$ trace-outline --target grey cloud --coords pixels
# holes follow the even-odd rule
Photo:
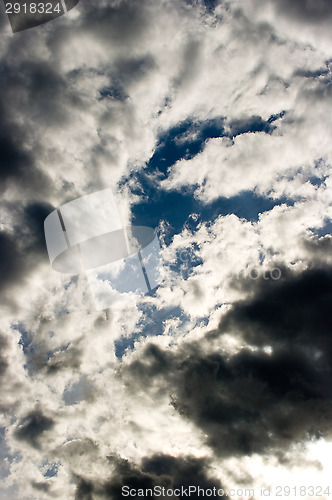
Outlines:
[[[331,0],[272,0],[279,12],[283,15],[289,16],[292,18],[309,23],[316,23],[322,21],[324,21],[329,18],[332,18],[332,5],[330,1]]]
[[[164,376],[168,383],[166,387],[171,396],[171,403],[178,412],[201,428],[207,436],[207,444],[211,446],[216,454],[222,457],[251,455],[255,453],[269,454],[278,451],[286,451],[294,444],[316,438],[318,429],[321,435],[329,434],[332,429],[327,423],[332,417],[327,388],[331,382],[331,373],[321,374],[317,367],[311,367],[311,359],[303,355],[277,350],[271,354],[246,352],[235,356],[230,360],[217,353],[206,355],[201,354],[198,347],[194,350],[182,352],[177,356],[167,356],[161,366],[161,351],[145,351],[144,356],[149,362],[137,367],[138,362],[131,367],[132,375],[146,387],[151,376],[160,380],[160,372],[169,374]]]
[[[62,347],[55,351],[51,352],[49,347],[46,342],[41,341],[37,338],[32,340],[31,344],[25,353],[26,355],[28,369],[32,372],[39,371],[43,371],[48,376],[53,376],[64,370],[72,370],[73,372],[78,371],[81,365],[83,350],[79,347],[79,343],[69,344],[68,346]]]
[[[80,28],[83,32],[91,33],[98,39],[102,38],[103,41],[108,41],[118,45],[123,43],[123,47],[129,48],[139,39],[144,35],[144,31],[149,24],[149,20],[146,14],[146,9],[149,2],[143,2],[137,3],[132,1],[112,2],[109,4],[100,8],[93,7],[92,9],[87,7]]]
[[[70,115],[69,110],[65,105],[67,96],[67,84],[64,79],[52,64],[44,61],[38,61],[30,60],[19,60],[10,66],[3,67],[1,80],[5,91],[8,97],[12,98],[14,90],[18,101],[21,105],[21,111],[27,113],[30,119],[37,122],[42,125],[51,125],[53,129],[59,126],[63,126],[68,120]],[[20,141],[27,136],[26,128],[22,128],[18,137]],[[7,116],[11,115],[10,109],[7,109]],[[15,51],[13,47],[9,50]]]
[[[83,478],[77,477],[76,482],[77,480],[77,484],[76,497],[75,495],[76,500],[93,500],[92,494],[94,489],[93,482],[85,479]]]
[[[134,80],[136,81],[140,79],[145,76],[147,72],[154,68],[155,68],[155,63],[154,58],[148,54],[144,57],[128,59],[122,59],[116,62],[115,67],[118,80],[119,79],[125,83],[130,83]]]
[[[22,419],[17,429],[15,430],[14,435],[17,440],[25,441],[33,447],[39,450],[40,446],[40,441],[42,437],[44,432],[52,429],[55,423],[54,420],[46,416],[39,410],[35,410]]]
[[[318,264],[324,261],[331,262],[332,258],[332,235],[328,235],[321,237],[317,237],[307,238],[302,241],[302,244],[309,254],[311,259]]]
[[[330,389],[332,382],[330,335],[332,323],[331,315],[332,279],[330,271],[317,269],[294,276],[290,273],[281,283],[269,281],[256,282],[248,300],[237,302],[223,318],[218,329],[206,335],[206,342],[219,338],[222,347],[222,335],[226,333],[239,338],[244,338],[249,344],[257,346],[257,351],[245,349],[231,356],[226,353],[215,351],[204,354],[207,343],[188,343],[176,351],[161,349],[152,343],[141,353],[141,357],[123,368],[129,391],[149,386],[149,380],[157,379],[160,392],[168,391],[174,408],[182,415],[196,424],[207,436],[207,442],[221,457],[275,453],[278,449],[280,461],[284,459],[284,454],[294,443],[302,443],[332,434],[331,418],[332,414]],[[263,346],[270,346],[271,352],[264,352]]]
[[[290,347],[297,346],[301,349],[306,346],[320,348],[324,352],[324,356],[331,356],[332,352],[329,341],[332,324],[332,318],[330,312],[332,297],[332,273],[330,267],[320,269],[309,269],[302,273],[293,273],[284,269],[280,280],[272,282],[261,279],[254,284],[247,281],[246,285],[253,287],[254,296],[235,304],[231,311],[223,317],[217,335],[230,331],[234,333],[240,333],[250,344],[259,345],[263,343],[274,345],[282,344]]]
[[[0,271],[1,275],[0,290],[9,290],[12,286],[23,282],[27,275],[44,260],[48,259],[45,243],[43,224],[45,218],[54,208],[47,203],[37,202],[30,202],[25,207],[15,204],[8,204],[7,209],[11,210],[12,214],[16,215],[17,222],[13,227],[13,233],[8,233],[3,230],[0,234]]]
[[[5,351],[7,347],[8,343],[8,342],[5,336],[0,333],[0,378],[3,376],[7,369],[8,365],[8,363],[5,358]]]
[[[20,253],[17,247],[15,240],[13,236],[4,232],[0,232],[0,270],[1,274],[0,289],[4,289],[8,285],[15,283],[19,280],[25,268],[24,263],[23,257]]]
[[[38,491],[41,491],[46,493],[49,492],[50,487],[49,483],[45,482],[40,482],[32,481],[31,483],[32,487]]]
[[[21,192],[25,192],[28,194],[42,189],[46,196],[49,188],[49,183],[48,176],[43,172],[37,168],[34,154],[27,148],[27,133],[25,128],[17,123],[12,116],[12,112],[8,103],[11,99],[9,93],[16,90],[17,95],[21,95],[22,87],[13,82],[8,75],[9,70],[6,68],[0,68],[0,80],[2,88],[2,94],[0,98],[0,168],[1,192],[4,192],[9,185],[16,184],[19,178]]]
[[[176,457],[161,454],[149,457],[145,457],[139,465],[115,456],[109,458],[110,462],[113,466],[114,470],[109,481],[95,481],[75,475],[75,480],[77,484],[76,496],[76,500],[91,500],[96,494],[100,498],[106,499],[119,500],[123,497],[121,492],[124,485],[137,490],[140,489],[153,488],[157,486],[174,489],[183,487],[186,488],[190,485],[208,489],[220,489],[222,487],[219,481],[209,477],[209,463],[204,459],[199,459],[189,456],[182,456]],[[190,496],[192,498],[198,498],[198,494]],[[229,499],[225,494],[224,499]]]
[[[65,80],[59,74],[51,64],[30,61],[26,63],[20,65],[20,79],[17,79],[17,73],[15,76],[16,82],[28,91],[28,96],[32,114],[38,116],[40,122],[46,124],[52,124],[52,129],[58,125],[63,126],[69,118],[69,112],[64,106],[66,86]]]
[[[24,176],[24,169],[32,169],[34,165],[33,159],[30,153],[29,154],[22,144],[25,134],[20,128],[11,121],[10,116],[10,112],[6,107],[4,102],[0,102],[0,176],[2,183],[7,179],[14,178],[20,176]],[[1,80],[4,80],[3,73],[2,74]]]
[[[178,488],[182,486],[187,487],[191,485],[199,486],[202,488],[210,489],[215,487],[216,489],[223,488],[219,481],[211,477],[208,460],[204,458],[197,458],[189,456],[184,456],[176,457],[160,454],[150,457],[144,458],[142,462],[142,470],[154,475],[169,477],[173,488]]]
[[[54,207],[48,203],[42,202],[33,202],[33,201],[24,207],[24,214],[22,218],[22,224],[26,227],[28,231],[29,245],[28,244],[29,250],[39,254],[39,256],[47,257],[46,247],[45,246],[44,223],[45,218],[54,210]]]
[[[148,53],[145,57],[131,58],[123,58],[116,60],[111,70],[107,72],[109,77],[109,85],[105,86],[99,90],[100,96],[99,100],[109,97],[115,100],[123,102],[130,97],[130,91],[129,86],[138,82],[146,77],[148,73],[156,69],[155,59]]]
[[[201,55],[201,45],[199,41],[193,39],[188,42],[184,48],[182,65],[180,73],[176,81],[176,86],[186,85],[189,81],[194,79],[198,72],[200,55]]]

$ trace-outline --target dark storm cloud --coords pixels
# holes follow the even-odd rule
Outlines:
[[[29,240],[29,250],[38,253],[40,256],[47,257],[47,253],[45,244],[44,223],[45,218],[54,210],[53,206],[47,203],[39,202],[32,202],[24,207],[24,214],[22,218],[22,223],[28,228]]]
[[[10,284],[14,284],[19,280],[23,273],[25,268],[23,257],[17,247],[15,239],[13,236],[4,232],[0,232],[0,277],[1,275],[0,284],[0,291]]]
[[[23,61],[17,58],[17,52],[22,47],[15,45],[14,41],[9,47],[8,59],[11,63],[4,61],[0,66],[0,85],[2,90],[0,98],[0,169],[1,191],[5,191],[10,185],[20,192],[20,199],[38,195],[46,199],[50,193],[52,184],[47,173],[48,166],[45,160],[45,150],[49,145],[40,141],[40,127],[51,127],[54,132],[66,125],[72,116],[71,111],[83,105],[79,98],[75,98],[76,90],[70,91],[65,81],[52,64],[35,60]],[[53,165],[56,158],[55,153],[51,152],[47,156],[47,160],[51,159]],[[26,41],[28,46],[32,43],[29,37]]]
[[[332,410],[328,393],[332,378],[329,369],[322,374],[319,367],[311,367],[311,359],[300,354],[277,350],[272,354],[246,352],[235,356],[230,361],[217,353],[205,356],[200,353],[198,348],[173,358],[162,359],[164,353],[156,348],[153,353],[147,350],[144,354],[146,361],[139,366],[139,362],[131,366],[132,374],[146,386],[152,378],[158,379],[162,376],[168,381],[167,389],[170,393],[172,405],[181,415],[191,420],[204,431],[207,437],[207,444],[212,447],[217,455],[224,457],[250,455],[254,453],[274,453],[281,450],[285,451],[296,442],[302,442],[330,432],[332,428],[328,423],[332,415]]]
[[[16,94],[15,100],[25,92],[24,87],[26,83],[19,78],[16,82],[10,77],[8,68],[4,67],[0,68],[0,83],[2,90],[0,98],[0,175],[1,185],[0,192],[4,191],[10,183],[17,185],[18,179],[21,192],[28,192],[41,190],[47,192],[49,185],[48,177],[36,165],[36,158],[27,145],[28,141],[28,137],[26,128],[15,121],[10,104],[11,94]]]
[[[10,286],[21,283],[32,270],[42,262],[48,259],[46,250],[43,223],[46,216],[53,210],[52,206],[46,203],[32,202],[21,208],[19,203],[12,205],[12,212],[17,214],[17,218],[20,222],[14,225],[12,234],[4,231],[0,232],[0,290],[3,290]],[[10,204],[6,208],[11,209]]]
[[[207,489],[220,489],[222,487],[218,480],[209,478],[207,474],[208,468],[208,462],[204,459],[198,459],[190,456],[176,457],[161,454],[143,458],[140,466],[118,457],[108,457],[114,468],[114,471],[110,480],[106,482],[93,481],[77,476],[75,478],[77,484],[76,497],[77,500],[88,500],[94,498],[95,493],[102,498],[116,500],[123,498],[122,491],[124,485],[136,490],[150,488],[152,489],[157,486],[174,489],[183,487],[187,489],[190,485]],[[191,495],[191,498],[198,498],[198,495]],[[224,496],[226,500],[229,498]]]
[[[330,343],[330,337],[332,326],[331,306],[332,302],[332,272],[331,268],[321,269],[310,269],[300,274],[292,273],[284,268],[280,280],[274,281],[261,279],[255,283],[249,280],[242,284],[254,293],[253,298],[238,302],[223,318],[219,328],[218,335],[228,332],[239,333],[251,344],[259,345],[263,344],[276,345],[281,344],[290,347],[323,349],[324,356],[332,356],[332,349]],[[326,247],[330,247],[329,240],[326,240]],[[324,247],[324,242],[319,243]]]
[[[24,169],[31,169],[33,165],[33,159],[30,153],[27,152],[22,145],[22,140],[25,136],[24,132],[22,133],[21,129],[10,120],[10,109],[6,110],[6,106],[5,103],[0,101],[0,176],[2,187],[5,180],[9,178],[14,178],[24,174]],[[1,81],[4,77],[0,77]]]
[[[32,120],[45,125],[51,125],[53,129],[57,125],[62,126],[69,118],[70,110],[66,109],[67,85],[63,77],[62,78],[51,63],[31,60],[27,61],[22,60],[9,66],[3,66],[2,71],[1,82],[5,90],[12,100],[15,96],[17,101],[22,103],[22,112],[26,112]],[[20,130],[19,141],[28,135]],[[7,110],[7,115],[11,117],[10,106]],[[13,46],[10,50],[14,51]]]
[[[62,125],[69,115],[61,104],[66,88],[65,82],[51,64],[29,61],[29,63],[22,64],[20,70],[25,87],[28,91],[30,100],[33,106],[32,111],[39,114],[42,113],[49,121],[52,127],[58,123]],[[22,80],[20,83],[23,84]]]
[[[20,423],[14,434],[17,440],[26,441],[30,445],[35,448],[40,449],[40,440],[45,432],[52,429],[55,423],[53,419],[46,417],[40,410],[35,410],[26,416]]]
[[[331,435],[332,399],[331,393],[332,379],[332,352],[330,339],[332,327],[331,311],[332,293],[332,276],[330,270],[317,270],[306,271],[297,277],[289,272],[281,282],[267,281],[245,283],[250,299],[237,303],[223,318],[217,331],[211,332],[205,337],[208,343],[219,338],[222,347],[222,335],[226,333],[243,338],[261,349],[254,351],[248,348],[231,356],[220,350],[204,354],[204,344],[188,343],[177,351],[163,350],[152,344],[142,352],[141,357],[124,368],[125,375],[129,375],[127,387],[129,391],[149,387],[151,380],[159,380],[157,386],[161,392],[168,391],[174,408],[182,415],[196,424],[207,436],[206,440],[219,456],[239,456],[257,453],[279,453],[280,460],[284,459],[284,454],[293,444]],[[270,352],[262,350],[263,346],[272,346]]]

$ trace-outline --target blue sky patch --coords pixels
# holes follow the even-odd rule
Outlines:
[[[141,338],[145,337],[162,335],[164,330],[164,321],[175,318],[180,319],[179,329],[189,320],[189,317],[184,313],[180,307],[174,307],[174,306],[161,309],[157,309],[154,305],[144,303],[138,307],[145,313],[137,324],[137,331],[127,338],[123,336],[119,339],[115,341],[115,353],[117,358],[122,358],[128,348],[132,350],[136,341]]]
[[[161,220],[165,220],[172,229],[166,237],[165,243],[169,245],[173,236],[181,231],[186,224],[194,230],[198,223],[191,218],[191,214],[197,214],[200,222],[212,221],[220,215],[234,214],[250,221],[257,221],[260,213],[270,210],[275,206],[284,203],[293,203],[285,198],[275,199],[258,195],[253,191],[245,191],[231,198],[221,197],[210,203],[204,203],[194,198],[194,190],[199,186],[190,186],[179,190],[167,191],[161,188],[159,182],[168,177],[170,167],[182,159],[191,159],[203,151],[208,139],[226,136],[232,139],[238,135],[246,133],[263,132],[270,134],[275,128],[275,122],[284,116],[284,112],[271,116],[267,121],[258,116],[245,120],[238,120],[231,123],[225,132],[225,117],[220,117],[205,121],[196,121],[189,119],[173,127],[169,130],[161,134],[155,151],[145,168],[139,171],[133,171],[128,178],[121,181],[120,185],[124,185],[129,179],[134,180],[132,192],[141,196],[141,200],[132,206],[132,224],[145,225],[156,228]]]

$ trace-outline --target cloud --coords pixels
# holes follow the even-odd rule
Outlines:
[[[156,487],[168,489],[177,489],[182,487],[188,489],[189,485],[207,489],[222,489],[221,485],[219,481],[208,477],[206,460],[188,456],[182,456],[176,457],[160,454],[149,457],[144,457],[140,465],[136,466],[127,461],[115,456],[108,458],[113,467],[113,471],[111,479],[107,482],[101,483],[90,481],[79,476],[75,478],[77,485],[76,498],[84,500],[92,498],[96,494],[101,498],[119,498],[123,495],[122,488],[126,487],[136,491],[140,490],[153,489]],[[199,498],[198,493],[192,496],[192,498]],[[225,495],[225,499],[229,498]]]
[[[323,437],[331,438],[330,386],[331,382],[329,335],[330,329],[331,278],[329,269],[316,269],[293,275],[288,272],[280,282],[267,281],[262,278],[255,282],[249,280],[242,285],[248,287],[248,298],[235,303],[231,309],[223,315],[218,329],[207,333],[200,341],[188,339],[176,349],[161,349],[156,342],[151,342],[137,355],[132,357],[122,368],[125,378],[129,378],[129,390],[133,392],[154,382],[149,391],[152,398],[161,387],[170,394],[172,405],[180,415],[192,422],[203,431],[207,444],[212,447],[216,456],[223,457],[252,456],[258,454],[278,456],[281,464],[290,459],[289,452],[296,445],[304,446]],[[233,353],[227,352],[225,341],[228,335],[240,339],[239,348]]]
[[[220,327],[221,333],[230,330],[239,332],[251,345],[265,344],[274,346],[279,344],[292,350],[296,349],[300,350],[315,348],[320,355],[329,359],[330,353],[328,337],[331,326],[331,320],[329,312],[329,306],[332,296],[331,268],[323,266],[323,268],[309,269],[299,274],[287,271],[280,281],[273,283],[262,280],[257,286],[254,298],[249,298],[234,305],[234,308],[223,317]]]
[[[190,480],[206,487],[241,484],[308,477],[321,483],[330,463],[317,452],[331,438],[329,386],[331,382],[329,337],[331,288],[330,259],[331,120],[328,110],[331,88],[329,5],[322,1],[315,12],[310,1],[299,13],[299,2],[286,2],[143,1],[115,1],[81,2],[68,14],[44,26],[1,39],[0,167],[2,184],[0,249],[3,313],[0,318],[0,373],[2,385],[1,420],[7,445],[8,474],[3,487],[18,487],[15,498],[116,498],[126,480],[134,485],[181,485]],[[97,313],[84,276],[55,274],[47,260],[42,229],[43,219],[55,208],[84,195],[112,187],[123,224],[136,217],[159,227],[163,246],[165,281],[153,295]],[[276,267],[282,272],[278,279],[263,279]]]
[[[32,190],[37,188],[37,186],[41,187],[46,190],[48,189],[47,175],[36,168],[35,162],[33,156],[26,146],[25,141],[26,134],[24,130],[5,115],[10,112],[2,105],[3,111],[1,121],[1,132],[0,139],[1,145],[0,168],[0,174],[2,182],[2,192],[4,192],[6,187],[12,185],[18,178],[23,182],[27,183],[27,187],[30,186]]]
[[[0,377],[4,374],[7,368],[8,364],[2,353],[0,356]],[[0,335],[0,343],[1,351],[3,352],[5,347],[7,346],[6,336]]]
[[[277,9],[280,14],[285,16],[289,16],[298,20],[311,24],[315,24],[320,21],[324,21],[328,18],[332,17],[332,11],[331,4],[326,0],[319,0],[317,3],[311,0],[307,1],[303,4],[298,0],[293,0],[290,2],[283,1],[279,2],[273,2]]]
[[[40,447],[38,441],[42,434],[52,428],[54,424],[53,420],[47,417],[41,412],[37,410],[31,413],[24,418],[20,423],[18,428],[15,432],[15,436],[18,440],[22,440],[28,442],[32,446],[36,448]]]
[[[12,238],[4,233],[1,233],[0,236],[1,257],[2,282],[2,286],[8,285],[16,277],[21,277],[22,267],[23,269],[23,263]]]
[[[42,263],[48,262],[43,225],[45,217],[52,211],[53,207],[47,203],[41,203],[37,201],[33,201],[24,206],[24,202],[19,202],[18,205],[12,202],[3,203],[3,210],[4,220],[8,217],[8,221],[6,225],[9,229],[0,232],[0,253],[1,263],[0,268],[2,277],[0,287],[3,293],[3,302],[9,305],[15,303],[15,299],[12,293],[13,289],[26,281]]]

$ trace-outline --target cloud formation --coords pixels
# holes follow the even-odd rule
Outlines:
[[[318,484],[329,479],[331,352],[329,341],[331,293],[331,115],[328,111],[331,97],[331,10],[329,2],[270,1],[219,1],[117,0],[81,2],[69,13],[43,26],[13,35],[4,30],[0,46],[0,170],[1,184],[0,283],[3,311],[0,318],[1,444],[3,496],[22,500],[119,498],[122,485],[179,487],[192,483],[208,488],[309,480]],[[43,220],[56,208],[74,199],[109,187],[113,190],[123,226],[133,221],[158,226],[164,262],[165,281],[152,295],[97,312],[84,277],[54,273],[48,261],[43,233]]]

